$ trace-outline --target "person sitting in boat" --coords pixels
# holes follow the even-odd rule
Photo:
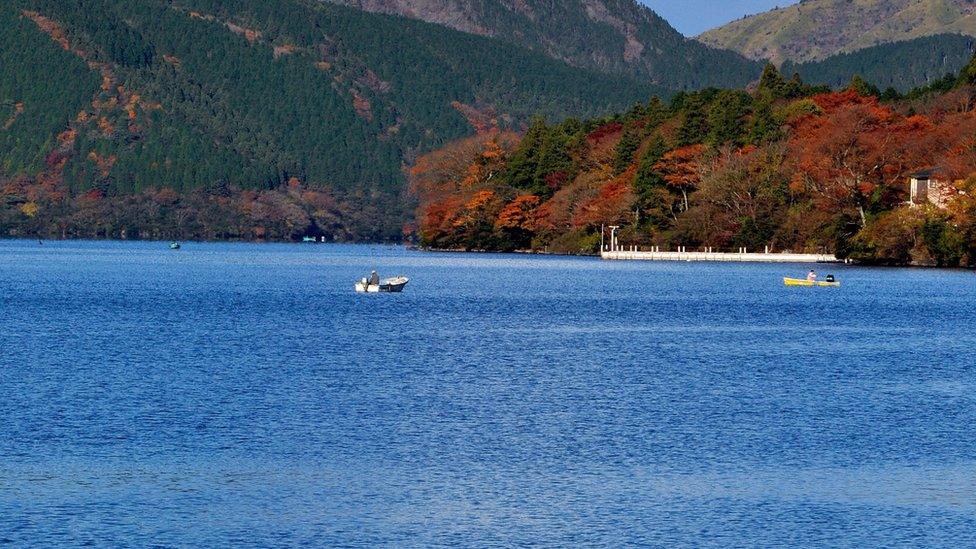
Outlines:
[[[810,270],[807,276],[806,280],[810,282],[815,282],[817,278],[817,274],[814,270]]]
[[[825,281],[831,283],[835,282],[835,278],[834,275],[830,274],[828,274],[825,279]]]
[[[377,271],[373,270],[368,281],[369,286],[370,285],[379,285],[380,282],[379,277]]]

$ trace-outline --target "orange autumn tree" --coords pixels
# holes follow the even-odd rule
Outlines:
[[[668,186],[679,191],[682,196],[682,211],[689,211],[689,193],[696,189],[701,180],[700,163],[702,156],[706,149],[705,145],[695,144],[676,149],[666,153],[655,166],[656,170],[661,173]]]
[[[485,195],[477,197],[478,193],[491,187],[500,171],[504,168],[506,158],[517,142],[517,135],[510,133],[495,133],[461,139],[420,157],[408,171],[411,194],[417,198],[419,203],[417,215],[421,240],[424,244],[451,247],[470,247],[473,227],[483,225],[473,221],[474,217],[481,215],[492,217],[484,222],[493,227],[495,212],[489,212],[484,209],[488,203],[495,204],[497,200],[488,201],[484,204],[478,204]]]
[[[504,237],[511,242],[515,248],[528,248],[531,244],[531,239],[536,223],[536,212],[541,202],[540,196],[532,195],[519,195],[501,209],[495,222],[495,229],[501,232]]]

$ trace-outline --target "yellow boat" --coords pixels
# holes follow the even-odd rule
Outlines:
[[[785,286],[826,287],[840,287],[840,282],[838,281],[829,282],[825,281],[814,281],[803,279],[797,279],[785,277],[783,278]]]

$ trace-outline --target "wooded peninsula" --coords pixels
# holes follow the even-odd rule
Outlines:
[[[762,250],[825,253],[868,263],[961,266],[976,262],[976,57],[962,73],[904,95],[892,90],[883,93],[858,77],[840,92],[806,85],[798,78],[786,79],[770,64],[754,91],[710,89],[676,95],[668,105],[657,98],[614,116],[585,121],[570,119],[553,126],[538,118],[523,136],[497,131],[461,140],[419,159],[410,171],[412,190],[420,198],[416,229],[421,243],[434,248],[496,250],[543,250],[566,253],[597,253],[603,225],[620,225],[619,243],[640,246]]]

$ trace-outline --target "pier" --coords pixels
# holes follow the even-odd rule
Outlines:
[[[744,246],[734,251],[716,251],[711,246],[697,251],[688,251],[686,247],[678,247],[677,251],[661,251],[659,246],[654,246],[648,251],[636,246],[621,246],[617,237],[618,226],[601,227],[601,258],[605,260],[681,261],[728,262],[785,263],[847,263],[832,254],[813,254],[772,252],[768,246],[760,253],[750,252]],[[605,228],[610,228],[609,244],[604,240]]]
[[[661,251],[657,248],[647,251],[640,250],[635,246],[627,248],[605,249],[601,251],[601,258],[607,260],[681,261],[730,262],[789,263],[844,263],[832,254],[773,253],[768,251],[761,253],[752,253],[743,248],[736,252],[719,252],[708,249],[704,251],[685,251],[684,247],[676,251]]]

